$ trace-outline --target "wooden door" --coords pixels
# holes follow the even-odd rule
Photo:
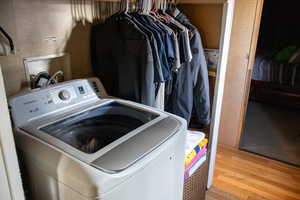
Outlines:
[[[226,76],[225,87],[222,111],[220,130],[219,143],[238,148],[246,109],[247,105],[253,65],[255,57],[256,48],[263,4],[263,0],[238,0],[235,5],[234,16],[231,39],[229,57]]]

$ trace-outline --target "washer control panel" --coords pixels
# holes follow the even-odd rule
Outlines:
[[[77,98],[78,96],[76,92],[74,87],[68,87],[64,88],[52,91],[50,97],[51,95],[52,102],[56,104],[63,103],[68,103],[72,100]],[[78,93],[81,95],[84,95],[82,94]],[[79,86],[82,87],[84,86]]]
[[[16,125],[18,125],[26,123],[32,119],[40,116],[49,114],[56,111],[75,105],[82,103],[85,104],[89,100],[94,100],[99,99],[99,94],[97,93],[101,91],[96,86],[89,80],[75,80],[73,81],[65,82],[51,87],[33,91],[29,93],[17,96],[13,98],[9,101],[13,118]]]

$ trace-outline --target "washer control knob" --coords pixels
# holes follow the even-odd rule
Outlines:
[[[59,92],[58,95],[61,100],[69,100],[71,97],[71,95],[69,91],[67,90],[63,90]]]

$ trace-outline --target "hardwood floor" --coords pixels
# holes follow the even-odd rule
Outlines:
[[[219,146],[218,149],[215,173],[214,178],[213,187],[226,193],[233,195],[241,200],[300,200],[300,168],[298,168],[259,156],[224,146]]]
[[[210,190],[206,192],[206,200],[238,200],[240,199],[228,193],[226,193],[222,191],[215,187],[211,187],[213,188],[210,188]]]

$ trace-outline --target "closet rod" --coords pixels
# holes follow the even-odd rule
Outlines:
[[[96,0],[96,2],[121,2],[121,0]],[[127,0],[130,2],[135,2],[135,0]]]
[[[227,0],[178,0],[177,4],[223,4],[227,3]]]
[[[176,2],[179,4],[223,4],[227,2],[227,0],[180,0]],[[98,2],[119,2],[122,0],[95,0]],[[129,1],[133,2],[136,0],[130,0]]]

